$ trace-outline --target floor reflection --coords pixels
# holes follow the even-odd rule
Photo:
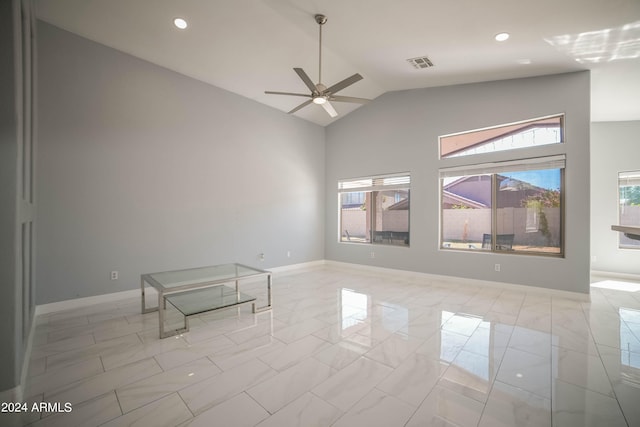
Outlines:
[[[354,290],[343,288],[340,293],[341,318],[342,324],[342,330],[345,331],[352,327],[360,324],[368,318],[369,312],[369,299],[368,295],[354,291]]]

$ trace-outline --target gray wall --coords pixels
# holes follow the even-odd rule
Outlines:
[[[640,170],[640,121],[628,121],[626,122],[596,122],[591,124],[591,153],[592,157],[591,168],[591,254],[596,258],[592,265],[593,269],[599,271],[629,274],[640,274],[640,250],[618,249],[618,233],[611,230],[611,225],[618,224],[618,173],[623,171]]]
[[[326,135],[326,234],[325,255],[326,259],[444,275],[506,282],[586,293],[589,289],[589,133],[590,77],[588,71],[561,75],[387,93],[327,128]],[[566,113],[566,143],[521,150],[523,157],[566,153],[566,203],[565,258],[442,251],[438,249],[439,233],[439,195],[438,168],[448,166],[455,166],[460,159],[438,160],[437,136],[549,115],[558,113]],[[363,245],[338,242],[337,180],[341,179],[406,171],[411,172],[411,248]],[[504,152],[478,156],[479,162],[503,160],[510,154]],[[495,263],[501,263],[501,272],[494,272]],[[371,250],[375,252],[375,259],[370,257]]]
[[[143,273],[237,261],[265,268],[322,259],[324,254],[324,128],[82,38],[39,21],[40,110],[39,167],[38,304],[133,289],[139,285],[139,275]],[[120,280],[110,281],[111,270],[119,270]],[[265,253],[265,261],[258,261],[258,253]]]

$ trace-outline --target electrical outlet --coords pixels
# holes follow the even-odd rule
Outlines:
[[[260,253],[259,255],[259,259],[260,261],[264,261],[265,259],[265,255],[264,253]]]
[[[370,254],[370,258],[373,258],[371,259],[375,258],[375,252],[371,252]]]
[[[111,271],[111,275],[110,276],[112,281],[117,280],[118,280],[118,271]]]
[[[500,272],[501,270],[501,265],[499,264],[495,264],[495,267],[494,268],[496,272]]]
[[[291,252],[289,251],[287,251],[287,258],[290,258],[291,256]]]

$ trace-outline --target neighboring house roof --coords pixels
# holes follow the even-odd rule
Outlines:
[[[536,190],[541,192],[545,191],[545,189],[517,179],[506,177],[502,175],[498,174],[497,178],[500,184],[507,182],[510,190]],[[451,189],[462,183],[474,178],[474,176],[463,176],[449,183],[443,187],[443,190],[454,191]]]
[[[474,200],[468,196],[475,193],[477,194],[477,190],[472,190],[467,187],[465,191],[456,188],[470,180],[477,180],[477,176],[463,176],[449,183],[443,187],[443,204],[458,205],[473,208],[485,208],[489,206],[481,200]],[[524,193],[522,196],[545,192],[545,189],[517,179],[511,178],[498,174],[497,177],[499,187],[499,191],[507,191]],[[488,185],[486,180],[483,184],[479,181],[483,185]],[[490,197],[487,193],[484,197]],[[487,187],[485,193],[489,191]],[[460,193],[465,193],[465,195],[459,194]]]
[[[488,206],[480,202],[475,201],[445,190],[443,190],[443,204],[457,205],[464,206],[477,209],[482,208],[487,208]]]
[[[408,210],[409,208],[409,198],[406,198],[388,207],[387,210]]]
[[[499,183],[499,191],[513,191],[532,190],[538,192],[544,192],[545,189],[531,184],[520,180],[511,178],[505,177],[501,175],[496,175]]]
[[[471,177],[467,176],[463,176],[447,184],[442,188],[445,190],[447,190],[456,185],[469,179]]]

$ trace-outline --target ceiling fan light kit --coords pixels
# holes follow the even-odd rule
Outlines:
[[[322,82],[321,76],[322,70],[322,27],[327,21],[326,15],[318,14],[313,17],[319,26],[319,61],[318,82],[316,85],[302,68],[294,68],[295,71],[311,92],[309,95],[305,94],[288,92],[269,91],[265,91],[266,94],[306,97],[310,99],[299,105],[287,113],[291,114],[312,103],[322,106],[325,110],[332,118],[338,115],[331,102],[345,102],[365,104],[371,101],[368,99],[334,95],[339,91],[344,89],[362,79],[361,75],[357,73],[327,88]]]

